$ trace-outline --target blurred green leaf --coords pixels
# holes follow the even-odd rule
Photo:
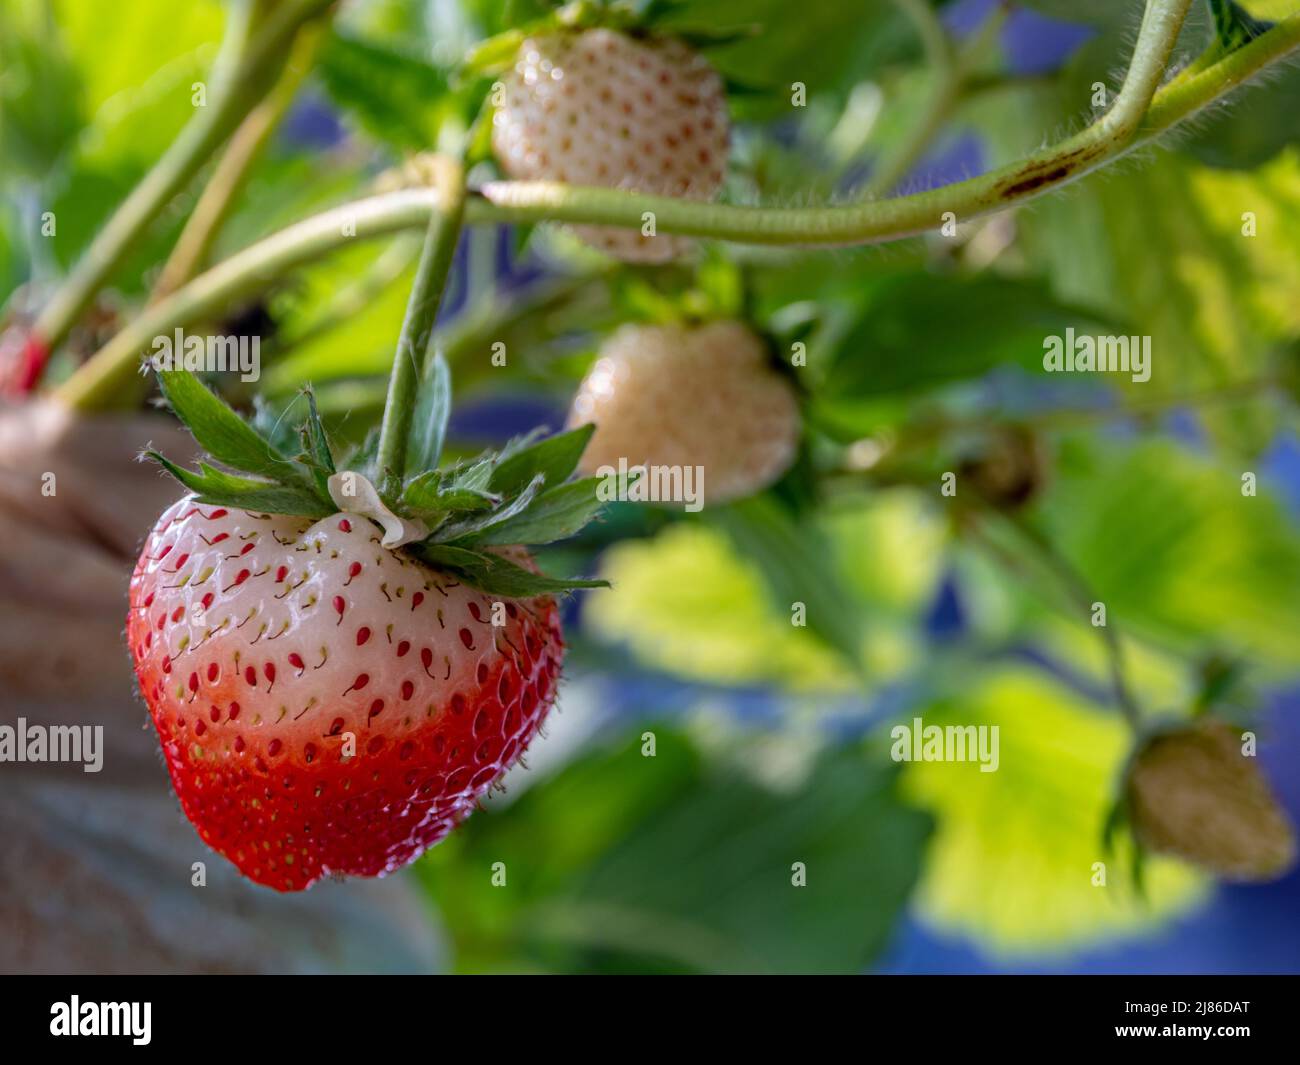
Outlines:
[[[1057,298],[1094,307],[1103,316],[1132,324],[1128,331],[1152,337],[1150,382],[1132,384],[1126,375],[1109,375],[1137,401],[1148,395],[1173,395],[1256,381],[1272,370],[1271,360],[1278,341],[1300,334],[1300,304],[1294,298],[1298,265],[1289,234],[1300,213],[1300,152],[1293,148],[1256,172],[1213,171],[1174,153],[1162,154],[1141,168],[1089,180],[1067,197],[1048,199],[1020,221],[1025,253],[1048,270]],[[1277,427],[1276,410],[1255,402],[1207,406],[1199,416],[1217,440],[1248,455],[1267,445]],[[1255,215],[1255,236],[1246,235],[1245,211]]]
[[[860,668],[867,631],[861,605],[845,593],[843,578],[835,569],[834,558],[821,530],[808,521],[794,519],[770,496],[755,496],[709,512],[710,519],[728,534],[740,555],[755,565],[764,577],[775,614],[784,614],[792,625],[795,604],[802,604],[808,630],[842,657],[845,663],[855,669]]]
[[[972,762],[936,761],[906,763],[901,792],[935,817],[938,824],[917,899],[921,919],[945,931],[962,933],[995,954],[1049,957],[1110,935],[1152,928],[1196,905],[1204,897],[1201,878],[1186,867],[1166,859],[1150,859],[1146,868],[1146,898],[1137,897],[1129,876],[1130,844],[1121,839],[1111,854],[1102,845],[1102,831],[1127,751],[1127,729],[1117,715],[1106,714],[1054,681],[1026,672],[1005,670],[968,682],[964,694],[917,712],[925,724],[998,727],[998,769],[988,773]],[[1104,863],[1104,885],[1097,885],[1098,863]]]
[[[47,6],[34,0],[13,0],[0,10],[0,157],[5,163],[5,172],[0,174],[0,183],[13,177],[18,170],[38,179],[44,177],[71,144],[84,119],[79,108],[78,75],[62,44],[52,15]]]
[[[57,22],[82,81],[85,107],[91,116],[120,93],[133,92],[155,72],[161,72],[179,59],[188,67],[196,50],[202,49],[207,63],[215,57],[217,44],[221,39],[227,6],[215,0],[196,0],[183,4],[110,4],[86,3],[81,0],[54,0]],[[183,98],[188,106],[190,85],[183,85]]]
[[[924,274],[904,274],[887,279],[871,289],[857,321],[832,354],[830,368],[819,391],[838,401],[914,391],[979,375],[1000,365],[1015,365],[1041,373],[1044,336],[1063,333],[1067,325],[1086,330],[1097,318],[1063,304],[1042,283],[987,276],[960,279]]]
[[[793,689],[850,689],[855,683],[852,671],[840,655],[806,629],[792,626],[789,606],[777,609],[759,566],[740,555],[723,531],[694,523],[678,522],[661,531],[652,541],[626,541],[609,548],[602,557],[601,575],[610,580],[613,588],[586,597],[586,622],[593,635],[604,640],[626,642],[641,661],[680,676],[719,683],[770,683]]]
[[[694,28],[757,27],[757,34],[705,49],[705,54],[725,77],[750,87],[761,81],[762,95],[749,95],[741,102],[748,114],[789,114],[793,83],[804,83],[809,98],[823,94],[839,99],[858,82],[874,75],[884,64],[917,58],[920,50],[913,25],[892,0],[829,0],[795,9],[785,0],[691,0],[675,7],[656,22],[656,31],[689,33]]]
[[[1230,106],[1198,123],[1188,135],[1176,144],[1179,149],[1214,167],[1248,170],[1270,160],[1286,146],[1300,141],[1300,70],[1293,67],[1280,72],[1276,77],[1250,85],[1235,97]]]
[[[1153,440],[1126,447],[1097,450],[1086,462],[1062,468],[1042,507],[1046,532],[1085,577],[1122,630],[1144,635],[1165,646],[1172,642],[1185,652],[1202,654],[1223,646],[1244,653],[1257,663],[1293,669],[1300,661],[1300,541],[1295,525],[1270,494],[1270,484],[1262,478],[1257,496],[1242,495],[1241,469],[1196,457],[1166,441]]]
[[[365,39],[345,32],[335,31],[330,36],[320,58],[319,76],[333,100],[348,113],[354,115],[364,128],[383,143],[418,151],[430,149],[435,144],[440,115],[449,89],[446,73],[420,56],[390,44]]]
[[[927,819],[900,806],[894,794],[895,768],[874,768],[854,752],[828,756],[817,763],[803,784],[785,793],[774,793],[730,772],[711,772],[685,743],[666,729],[655,728],[656,756],[643,758],[640,739],[616,752],[591,754],[525,794],[500,817],[489,810],[471,819],[454,840],[458,854],[445,845],[420,863],[421,876],[469,951],[462,956],[473,969],[506,962],[510,950],[533,958],[544,968],[565,971],[856,972],[884,947],[913,881],[929,829]],[[495,891],[485,888],[493,861],[505,862],[507,886]],[[806,887],[794,886],[795,862],[806,870]],[[462,881],[474,877],[472,893]]]

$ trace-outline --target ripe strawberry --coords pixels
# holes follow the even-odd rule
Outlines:
[[[798,403],[792,383],[768,365],[768,349],[761,338],[740,321],[718,321],[698,327],[628,325],[619,330],[602,346],[596,363],[582,383],[571,407],[570,424],[596,423],[597,428],[580,466],[587,474],[604,467],[635,466],[703,467],[704,500],[719,503],[753,494],[777,480],[794,461],[801,429]]]
[[[1272,880],[1286,873],[1296,861],[1295,834],[1257,765],[1242,753],[1240,734],[1221,722],[1205,721],[1159,734],[1147,741],[1133,760],[1127,779],[1127,796],[1131,820],[1138,838],[1151,849],[1183,858],[1229,880],[1251,881]]]
[[[192,491],[164,512],[147,538],[132,579],[126,639],[180,804],[205,841],[253,880],[281,890],[300,890],[329,874],[382,875],[403,865],[446,836],[525,749],[553,703],[564,649],[558,610],[551,592],[595,583],[548,578],[537,572],[519,539],[547,542],[578,529],[596,510],[594,484],[566,481],[591,431],[585,428],[447,469],[435,468],[449,404],[431,403],[435,427],[413,425],[406,477],[382,498],[372,486],[386,475],[362,459],[353,473],[338,473],[310,398],[302,454],[291,458],[257,433],[186,372],[160,374],[167,399],[217,460],[258,476],[237,476],[207,465],[190,472],[150,453]]]
[[[378,530],[365,517],[335,515],[318,521],[203,505],[188,495],[164,512],[145,544],[131,583],[127,635],[139,679],[182,807],[205,841],[254,880],[281,889],[298,890],[331,873],[374,876],[398,868],[446,835],[527,746],[553,701],[563,650],[558,611],[550,596],[502,604],[503,626],[492,625],[493,598],[432,567],[382,547]]]
[[[30,331],[25,327],[16,325],[0,332],[0,393],[16,396],[26,395],[33,390],[50,355],[49,348],[36,333]]]
[[[728,115],[722,79],[705,59],[679,40],[668,38],[634,38],[606,28],[561,32],[528,38],[521,44],[515,65],[504,81],[504,99],[494,115],[493,146],[501,165],[511,177],[523,180],[554,180],[580,185],[607,186],[702,200],[712,199],[722,185],[728,145]],[[577,230],[590,244],[627,261],[664,261],[681,255],[690,242],[666,235],[644,236],[640,231],[584,226]]]

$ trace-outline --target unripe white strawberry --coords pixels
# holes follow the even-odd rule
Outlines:
[[[1259,881],[1279,878],[1295,864],[1296,842],[1292,828],[1254,760],[1242,754],[1240,735],[1221,722],[1207,721],[1155,736],[1145,744],[1130,766],[1127,789],[1131,820],[1137,837],[1150,849],[1184,858],[1228,880]]]
[[[700,200],[712,199],[722,185],[728,145],[728,115],[722,79],[704,58],[677,39],[635,38],[604,28],[579,32],[565,31],[529,38],[522,43],[515,66],[503,80],[504,97],[494,116],[493,147],[505,173],[519,180],[554,180],[580,185],[606,186]],[[639,230],[584,226],[576,229],[593,246],[628,261],[664,261],[680,255],[690,242],[662,234],[650,236]]]
[[[629,325],[622,328],[605,343],[594,366],[581,385],[571,409],[571,424],[596,423],[596,430],[580,464],[585,473],[597,473],[601,467],[637,466],[702,467],[704,502],[715,504],[753,494],[777,480],[793,463],[802,427],[793,384],[770,365],[767,345],[752,329],[739,321],[718,321],[698,327]]]

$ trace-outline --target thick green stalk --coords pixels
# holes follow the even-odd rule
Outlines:
[[[51,352],[61,344],[106,280],[117,270],[142,232],[220,146],[249,111],[257,104],[279,73],[293,37],[304,22],[322,13],[334,0],[294,0],[275,9],[246,41],[244,28],[237,23],[232,31],[241,37],[237,60],[225,55],[214,99],[196,113],[159,161],[119,207],[37,319],[33,330]]]
[[[1012,206],[1045,194],[1158,137],[1300,49],[1300,13],[1193,75],[1181,75],[1156,92],[1136,134],[1125,141],[1110,139],[1086,157],[1079,141],[1090,143],[1091,128],[1045,152],[969,180],[917,194],[871,202],[820,208],[782,209],[711,204],[558,183],[493,182],[467,201],[464,218],[470,223],[513,221],[589,222],[640,228],[644,211],[654,211],[661,232],[754,244],[785,245],[848,245],[898,239],[939,226],[946,210],[963,220]],[[406,190],[360,200],[298,223],[234,255],[134,320],[70,379],[59,392],[64,401],[84,410],[110,407],[112,392],[136,372],[152,337],[209,316],[287,272],[353,240],[371,238],[427,224],[438,198],[431,190]]]
[[[344,205],[290,226],[222,261],[164,300],[150,306],[132,320],[56,391],[57,396],[78,411],[100,411],[112,409],[121,390],[131,387],[155,338],[209,317],[263,288],[271,281],[355,241],[372,239],[428,224],[437,197],[428,190],[405,190]]]
[[[199,273],[254,165],[294,100],[303,81],[311,69],[327,28],[323,25],[312,25],[303,29],[279,79],[273,88],[245,117],[234,132],[202,192],[150,295],[151,302],[164,298]]]
[[[385,483],[379,487],[384,495],[394,494],[394,484],[399,491],[404,467],[406,445],[417,391],[462,225],[465,202],[464,172],[461,163],[441,157],[436,177],[438,202],[432,213],[395,354],[381,426],[376,465]]]

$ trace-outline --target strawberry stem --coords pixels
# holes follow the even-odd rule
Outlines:
[[[423,374],[434,326],[462,226],[465,202],[465,181],[463,168],[458,161],[443,157],[438,160],[437,189],[440,201],[432,213],[395,354],[381,426],[376,465],[381,477],[380,494],[393,499],[400,492],[406,447],[418,385]]]
[[[305,25],[295,41],[282,74],[269,93],[245,117],[233,133],[160,273],[149,296],[149,302],[158,302],[200,273],[205,260],[263,151],[291,106],[303,81],[311,71],[329,28],[325,21]]]
[[[222,55],[218,58],[220,83],[214,89],[215,99],[199,109],[162,157],[109,219],[37,320],[34,332],[44,338],[51,352],[63,342],[104,283],[120,267],[143,232],[221,146],[250,111],[261,101],[281,72],[290,44],[304,24],[322,15],[333,0],[296,0],[283,6],[246,5],[234,8]]]
[[[919,193],[827,207],[780,208],[703,203],[604,188],[580,187],[548,182],[491,182],[469,199],[464,213],[469,224],[550,221],[640,228],[647,212],[654,213],[659,232],[751,244],[815,246],[860,244],[898,240],[933,228],[946,210],[964,221],[1014,206],[1050,192],[1151,142],[1223,99],[1234,90],[1300,51],[1300,13],[1296,13],[1206,67],[1184,69],[1155,92],[1136,132],[1116,137],[1113,118],[1107,130],[1097,123],[1048,150],[964,181]],[[153,336],[200,319],[265,286],[267,281],[361,239],[371,239],[426,224],[430,208],[427,190],[403,190],[354,201],[312,217],[265,238],[215,266],[133,320],[58,390],[60,400],[81,411],[111,409],[117,389],[129,385]],[[1157,23],[1162,39],[1172,27]],[[1153,34],[1138,43],[1149,51]],[[1133,111],[1126,100],[1122,115]],[[1081,150],[1090,158],[1079,163]]]

